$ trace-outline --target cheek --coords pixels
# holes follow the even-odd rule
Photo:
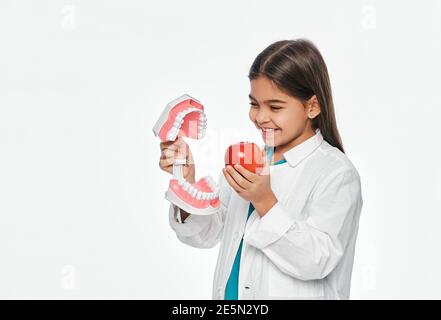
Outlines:
[[[249,117],[252,122],[253,122],[255,121],[256,113],[257,112],[253,111],[255,110],[250,108],[249,113]]]
[[[292,118],[288,118],[288,116],[287,114],[277,113],[278,114],[273,114],[272,119],[274,124],[281,129],[287,130],[285,129],[289,128],[292,123]]]
[[[288,132],[296,131],[298,127],[302,127],[301,126],[304,121],[304,116],[305,115],[300,112],[287,112],[289,113],[279,114],[273,118],[276,125],[280,127],[283,131]]]

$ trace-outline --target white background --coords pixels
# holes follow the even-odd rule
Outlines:
[[[172,1],[2,1],[0,5],[0,298],[110,299],[211,299],[212,280],[219,247],[204,250],[188,247],[178,241],[168,223],[168,202],[163,198],[170,176],[159,169],[159,140],[153,136],[152,127],[166,103],[185,92],[204,102],[208,119],[207,137],[199,141],[189,141],[197,166],[197,179],[209,174],[217,180],[226,146],[243,139],[263,144],[248,117],[249,68],[256,55],[273,41],[303,37],[313,41],[321,50],[329,69],[336,107],[337,122],[347,154],[361,175],[364,201],[352,281],[351,299],[377,299],[441,298],[441,196],[440,108],[441,6],[440,1]]]

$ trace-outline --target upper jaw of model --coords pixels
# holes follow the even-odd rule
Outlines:
[[[154,134],[159,137],[163,141],[174,141],[178,135],[195,139],[202,139],[205,135],[207,124],[207,119],[205,114],[203,105],[197,100],[187,94],[185,94],[170,102],[165,108],[153,129]]]
[[[153,128],[153,133],[163,141],[174,141],[179,136],[195,139],[202,139],[205,135],[207,124],[207,119],[205,114],[203,105],[197,100],[187,94],[185,94],[167,104],[167,105]],[[190,183],[183,178],[182,173],[182,165],[185,164],[185,159],[176,159],[173,169],[174,179],[170,180],[168,191],[166,193],[166,198],[179,207],[190,213],[194,214],[205,215],[215,213],[219,207],[220,203],[218,195],[219,191],[213,179],[208,176],[201,179],[195,183]]]

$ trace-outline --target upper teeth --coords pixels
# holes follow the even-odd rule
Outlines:
[[[261,128],[262,130],[266,132],[270,131],[274,131],[274,129],[272,128]]]
[[[198,112],[200,113],[197,134],[197,138],[199,139],[204,138],[207,125],[207,121],[205,113],[200,109],[191,107],[189,108],[184,110],[178,113],[172,126],[167,134],[167,140],[171,141],[175,140],[184,121],[185,116],[190,113],[193,112]]]

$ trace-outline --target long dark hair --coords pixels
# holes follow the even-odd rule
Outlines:
[[[250,69],[248,77],[250,81],[261,76],[265,76],[275,83],[280,90],[300,100],[304,103],[314,95],[316,95],[321,111],[319,115],[312,119],[312,126],[315,131],[318,128],[326,141],[331,145],[337,148],[344,153],[344,149],[342,143],[337,127],[329,77],[326,65],[322,56],[317,48],[311,41],[304,39],[299,39],[295,40],[286,40],[278,41],[270,45],[259,54],[254,61]]]

